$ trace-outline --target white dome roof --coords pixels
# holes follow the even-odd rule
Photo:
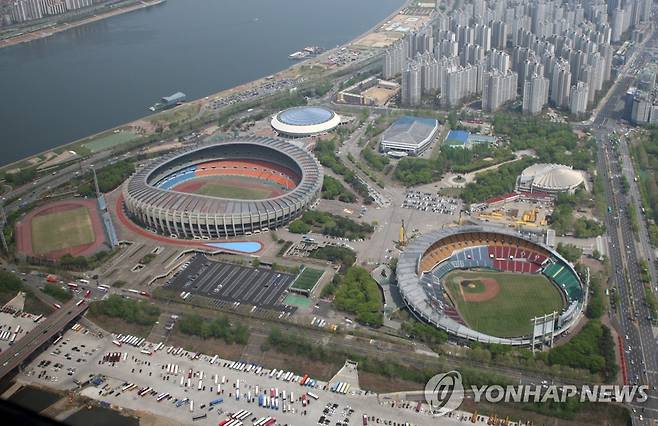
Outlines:
[[[532,186],[537,189],[550,191],[563,190],[568,190],[573,189],[582,184],[584,180],[582,173],[574,170],[570,167],[558,164],[536,164],[527,168],[522,172],[521,176],[523,180],[532,179]]]

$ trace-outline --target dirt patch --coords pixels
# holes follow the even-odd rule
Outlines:
[[[114,333],[127,334],[147,338],[152,328],[151,326],[145,326],[128,322],[120,318],[116,318],[103,315],[91,315],[89,312],[86,317],[104,330]]]
[[[236,344],[226,344],[223,340],[211,338],[207,339],[203,339],[197,336],[186,335],[179,332],[174,332],[167,340],[167,344],[182,347],[189,351],[199,352],[211,355],[217,354],[224,359],[240,359],[244,349],[244,345]]]
[[[361,389],[372,391],[378,393],[386,393],[404,391],[412,391],[421,390],[424,388],[424,384],[420,384],[410,381],[394,378],[385,377],[380,375],[359,371],[359,385]]]
[[[483,302],[494,298],[500,291],[500,286],[496,280],[491,278],[472,278],[466,279],[462,277],[455,277],[454,279],[458,284],[462,298],[467,302]],[[485,288],[479,292],[469,292],[468,289],[473,287],[475,281],[480,282]]]

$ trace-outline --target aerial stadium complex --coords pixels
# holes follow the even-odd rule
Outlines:
[[[332,130],[341,123],[341,117],[334,112],[326,108],[317,106],[302,106],[290,108],[280,112],[272,118],[271,124],[275,131],[280,135],[294,138],[311,136],[323,133]]]
[[[400,257],[396,270],[401,296],[414,316],[462,339],[490,343],[534,347],[536,343],[550,341],[573,326],[580,317],[585,303],[585,289],[578,275],[569,263],[553,249],[526,239],[519,235],[487,227],[468,226],[456,228],[447,228],[424,235],[412,240]]]
[[[152,231],[175,238],[198,239],[211,239],[257,233],[282,226],[298,216],[319,197],[323,180],[322,168],[312,154],[283,140],[263,137],[245,137],[237,139],[213,142],[175,153],[143,167],[124,184],[123,193],[126,213],[134,221]]]

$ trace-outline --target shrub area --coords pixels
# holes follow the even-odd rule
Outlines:
[[[646,218],[651,219],[648,224],[650,237],[654,246],[658,246],[658,143],[658,129],[653,128],[648,130],[644,136],[636,143],[630,146],[630,150],[636,164],[636,171],[638,174],[638,186],[641,194],[642,204],[646,213]]]
[[[356,320],[362,323],[373,326],[381,326],[383,323],[383,302],[379,288],[376,282],[365,269],[357,266],[353,266],[348,269],[345,275],[338,280],[335,296],[334,303],[337,309],[356,315]]]
[[[11,172],[4,173],[4,178],[7,183],[13,186],[19,186],[34,180],[36,178],[37,172],[35,167],[30,168],[20,169],[19,171],[10,173]]]
[[[497,135],[505,135],[509,138],[511,151],[533,149],[539,158],[536,162],[551,163],[557,163],[572,166],[577,169],[586,170],[593,166],[596,155],[596,143],[592,138],[583,143],[579,142],[578,137],[567,123],[557,123],[535,117],[531,117],[511,114],[500,113],[495,115],[493,122],[494,128]]]
[[[327,245],[316,249],[310,253],[310,257],[329,261],[333,263],[337,263],[341,265],[341,270],[345,270],[354,264],[356,260],[356,253],[352,250],[348,248],[335,246],[331,245]]]
[[[356,198],[355,194],[350,191],[338,180],[330,176],[324,176],[322,191],[322,198],[332,200],[337,199],[343,202],[349,203],[354,202]]]
[[[353,171],[347,168],[336,155],[336,143],[333,139],[326,141],[317,141],[314,151],[318,159],[323,166],[329,168],[335,173],[342,176],[347,183],[353,188],[356,193],[363,197],[365,205],[372,203],[372,199],[366,186],[366,185],[359,181]]]
[[[399,161],[394,177],[405,185],[410,186],[428,183],[439,179],[448,171],[456,173],[469,173],[476,170],[511,160],[516,157],[508,147],[499,147],[482,144],[468,149],[444,145],[436,158],[426,159],[407,157]]]
[[[116,188],[132,174],[135,172],[135,165],[133,160],[123,160],[105,167],[96,172],[100,191],[104,193],[110,192]],[[86,180],[79,185],[78,190],[82,195],[89,196],[95,195],[95,191],[93,181]]]
[[[70,300],[73,296],[69,290],[63,288],[58,285],[54,284],[46,284],[43,291],[46,295],[47,294],[61,302],[66,302]]]
[[[551,216],[552,227],[559,235],[572,234],[579,238],[586,238],[601,235],[605,232],[605,226],[595,220],[583,217],[575,219],[573,213],[576,208],[591,205],[589,195],[584,189],[579,189],[573,194],[563,193],[559,194],[555,202],[555,206]]]
[[[205,339],[210,338],[217,338],[222,339],[228,344],[236,343],[241,344],[247,344],[249,333],[248,329],[245,325],[239,324],[232,326],[229,320],[224,316],[220,316],[214,319],[205,318],[199,315],[192,315],[184,314],[178,323],[179,330],[185,334],[198,336]]]
[[[567,260],[572,263],[574,263],[578,261],[582,255],[582,249],[572,244],[568,244],[558,243],[557,248],[557,252],[561,255]]]
[[[609,382],[614,380],[618,369],[615,359],[615,344],[608,326],[603,325],[597,320],[590,320],[583,328],[578,335],[574,336],[569,342],[561,346],[551,349],[548,356],[549,363],[569,366],[575,368],[585,368],[590,370],[590,372],[600,374]]]
[[[524,169],[536,161],[535,160],[526,158],[502,165],[495,170],[491,170],[477,174],[474,182],[471,182],[466,185],[462,193],[462,198],[465,202],[470,203],[482,202],[490,198],[508,193],[514,190],[517,178]]]
[[[367,238],[374,230],[373,226],[367,223],[358,223],[350,219],[340,216],[325,212],[309,210],[304,213],[301,218],[294,221],[289,225],[289,231],[293,233],[304,234],[311,231],[320,233],[324,235],[349,238],[350,240]]]
[[[107,299],[92,303],[90,307],[90,313],[93,315],[103,315],[115,318],[119,318],[129,323],[133,323],[141,325],[150,326],[154,325],[158,319],[160,314],[160,310],[157,306],[141,301],[137,301],[129,299],[125,299],[117,295],[110,295]]]
[[[16,296],[19,291],[26,293],[25,311],[35,314],[41,314],[48,315],[53,308],[38,300],[31,289],[24,285],[19,277],[13,273],[6,271],[0,271],[0,305],[3,305]]]
[[[281,353],[302,357],[306,359],[342,366],[346,358],[358,362],[360,371],[366,372],[386,377],[410,381],[424,385],[433,376],[439,371],[450,371],[452,366],[444,365],[439,360],[432,367],[422,366],[406,366],[389,359],[385,360],[378,359],[358,353],[344,351],[312,343],[305,338],[297,334],[285,333],[277,329],[273,329],[268,337],[267,342],[261,347],[264,352],[274,349]],[[490,385],[495,384],[506,385],[511,383],[507,378],[481,370],[470,368],[459,368],[464,385]]]

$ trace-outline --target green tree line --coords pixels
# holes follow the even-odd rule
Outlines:
[[[304,234],[311,231],[318,232],[324,235],[347,238],[351,240],[358,239],[365,239],[374,231],[374,227],[367,223],[359,223],[344,217],[325,212],[311,210],[307,210],[300,218],[290,223],[288,230],[293,233]]]
[[[243,344],[247,343],[249,335],[248,327],[242,324],[238,324],[232,325],[228,319],[223,316],[219,316],[213,319],[205,318],[196,314],[185,314],[178,322],[178,326],[181,332],[189,335],[193,335],[201,337],[205,339],[210,338],[216,338],[224,340],[228,344],[234,343]]]
[[[322,198],[326,199],[333,200],[337,199],[343,202],[349,203],[354,202],[356,198],[355,194],[347,189],[339,180],[334,178],[331,176],[325,175],[324,177],[322,189]]]
[[[110,295],[107,299],[92,303],[90,307],[90,313],[93,315],[102,315],[114,318],[119,318],[131,323],[148,326],[153,326],[158,319],[160,314],[160,309],[156,306],[142,301],[138,301],[130,299],[125,299],[117,295]]]

